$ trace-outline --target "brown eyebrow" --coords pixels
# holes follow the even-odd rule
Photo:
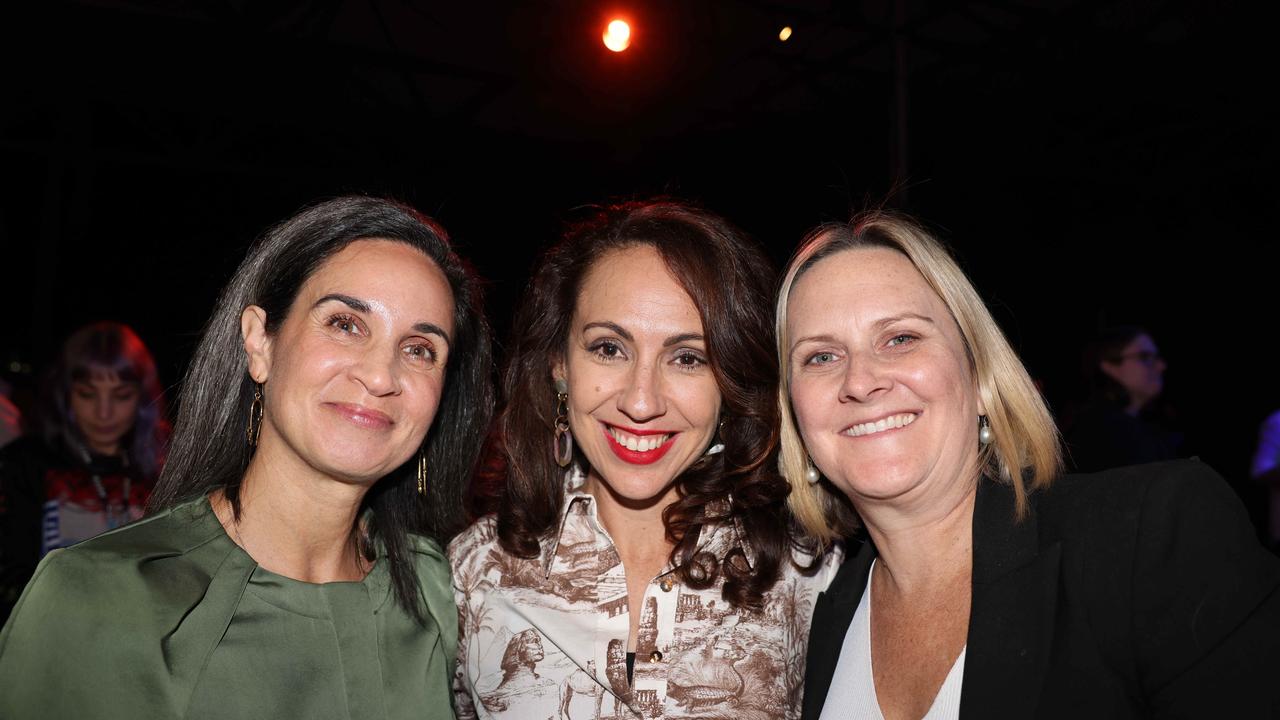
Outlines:
[[[595,328],[602,328],[610,330],[628,342],[634,342],[634,336],[618,324],[608,321],[598,321],[584,324],[583,331]],[[667,337],[663,343],[663,348],[689,341],[705,341],[705,337],[698,333],[683,333]]]
[[[440,336],[444,341],[446,345],[451,345],[451,340],[447,332],[435,324],[424,322],[419,322],[412,327],[417,331],[424,334],[434,334]]]
[[[317,307],[326,302],[333,301],[341,302],[357,312],[367,313],[371,312],[371,307],[364,301],[351,296],[339,293],[330,293],[320,298],[312,307]],[[425,334],[432,334],[440,336],[447,345],[451,345],[451,339],[448,333],[434,323],[421,322],[414,324],[413,330]]]
[[[625,329],[615,323],[607,321],[590,322],[583,326],[583,331],[589,330],[595,328],[603,328],[611,331],[620,336],[625,340],[629,341],[634,341],[634,337]]]

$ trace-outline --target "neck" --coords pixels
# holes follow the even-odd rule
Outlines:
[[[895,592],[907,594],[948,584],[962,577],[967,580],[972,575],[972,532],[977,482],[963,483],[951,496],[917,509],[905,509],[887,504],[868,504],[857,509],[878,551],[882,576]]]
[[[673,546],[667,539],[662,514],[666,507],[676,500],[678,496],[674,486],[658,497],[644,501],[634,501],[620,496],[592,471],[587,477],[584,489],[595,498],[599,520],[613,539],[616,547],[625,564],[629,558],[647,565],[656,563],[660,566],[665,564]]]
[[[268,441],[265,431],[260,445],[243,478],[240,493],[241,512],[238,521],[234,518],[229,504],[220,491],[210,499],[229,536],[262,567],[274,573],[297,580],[315,583],[362,580],[370,568],[360,553],[356,539],[358,513],[367,487],[332,478],[306,465],[292,453],[271,452],[282,443]]]

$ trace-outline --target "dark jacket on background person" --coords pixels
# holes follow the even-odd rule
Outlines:
[[[150,479],[142,477],[123,457],[107,457],[86,453],[87,459],[77,458],[68,447],[51,448],[38,436],[25,436],[0,450],[0,625],[5,621],[40,560],[51,550],[68,546],[141,518],[152,487]]]

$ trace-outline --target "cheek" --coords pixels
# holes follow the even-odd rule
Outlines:
[[[801,434],[807,438],[811,433],[811,429],[821,422],[823,411],[819,384],[810,379],[797,382],[793,381],[790,391],[792,410]]]
[[[425,429],[431,426],[439,409],[440,402],[443,394],[444,382],[444,374],[435,374],[429,377],[420,378],[413,386],[411,406],[410,410],[420,426]]]
[[[674,386],[672,399],[681,407],[682,413],[691,425],[697,428],[714,430],[718,417],[721,401],[719,390],[713,378],[696,378]]]
[[[114,417],[121,420],[133,418],[137,412],[139,404],[136,399],[128,401],[116,403],[114,410]]]

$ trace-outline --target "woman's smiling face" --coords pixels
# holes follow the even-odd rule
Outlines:
[[[568,383],[568,420],[576,443],[591,465],[593,480],[602,481],[615,496],[627,502],[643,504],[658,501],[674,491],[673,480],[702,456],[711,443],[717,427],[721,398],[716,379],[709,365],[703,326],[694,301],[670,273],[660,254],[649,245],[638,245],[605,254],[587,273],[580,289],[563,360],[553,372]]]
[[[856,503],[929,501],[937,492],[974,479],[978,460],[978,417],[982,411],[962,336],[948,309],[904,254],[884,248],[845,250],[818,262],[797,280],[791,292],[787,314],[788,358],[792,407],[806,447],[820,472]]]
[[[424,254],[406,244],[382,240],[358,240],[331,257],[303,284],[288,314],[274,334],[266,335],[261,308],[247,308],[242,319],[252,377],[263,384],[264,415],[258,452],[280,452],[292,454],[317,471],[351,482],[370,483],[407,461],[420,446],[433,419],[443,391],[454,307],[451,290],[441,270]]]

